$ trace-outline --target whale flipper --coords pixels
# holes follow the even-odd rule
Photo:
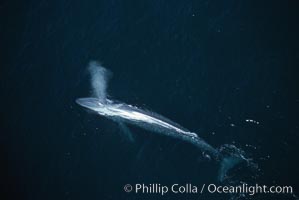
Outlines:
[[[135,143],[135,140],[132,133],[128,127],[127,126],[127,125],[122,122],[118,122],[118,124],[120,128],[120,130],[123,132],[120,134],[124,134],[127,140],[133,143],[134,141]]]

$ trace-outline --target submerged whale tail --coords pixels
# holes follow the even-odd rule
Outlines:
[[[238,148],[234,145],[230,145],[226,144],[224,145],[222,145],[218,150],[219,156],[220,166],[218,174],[218,179],[221,183],[222,182],[230,178],[228,174],[230,174],[233,169],[234,171],[237,167],[245,164],[247,169],[252,163],[250,163],[249,159],[245,158],[244,153],[245,155],[244,151]]]
[[[88,66],[88,69],[90,74],[91,80],[91,84],[93,95],[93,96],[97,98],[102,102],[106,102],[107,98],[107,91],[108,81],[111,76],[112,76],[112,72],[111,72],[102,66],[99,62],[95,61],[91,61]]]

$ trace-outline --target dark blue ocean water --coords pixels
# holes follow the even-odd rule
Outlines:
[[[123,185],[139,183],[181,184],[190,183],[199,185],[205,183],[217,183],[218,166],[202,157],[202,152],[186,143],[130,126],[136,140],[133,144],[124,137],[118,126],[111,121],[87,112],[75,103],[76,98],[90,96],[91,91],[87,67],[89,60],[97,60],[114,73],[107,90],[111,97],[161,114],[194,132],[216,148],[224,144],[233,144],[244,151],[247,158],[251,158],[258,166],[258,178],[248,177],[249,183],[272,185],[291,185],[298,194],[299,161],[298,156],[299,107],[298,78],[299,49],[298,34],[298,7],[294,1],[248,1],[232,0],[224,1],[202,0],[169,1],[161,0],[129,1],[113,0],[107,1],[35,0],[21,1],[14,0],[0,2],[1,62],[1,156],[1,194],[9,199],[43,200],[50,199],[91,199],[95,200],[122,199],[229,199],[230,195],[204,194],[161,195],[129,194],[123,191]],[[294,199],[287,195],[266,195],[255,195],[251,199]],[[242,177],[244,172],[234,172],[234,176]],[[245,121],[249,119],[256,120],[259,124]]]

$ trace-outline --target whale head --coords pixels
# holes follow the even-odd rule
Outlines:
[[[76,99],[76,103],[82,106],[83,107],[84,107],[97,112],[98,111],[102,109],[106,106],[107,102],[103,102],[103,101],[97,98],[87,97],[89,98],[80,98]]]

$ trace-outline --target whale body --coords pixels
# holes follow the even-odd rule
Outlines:
[[[219,162],[220,165],[218,177],[221,182],[225,177],[227,172],[243,160],[248,161],[243,157],[243,153],[233,145],[224,145],[217,149],[213,147],[206,142],[195,133],[188,130],[176,123],[156,113],[152,112],[124,103],[112,100],[107,97],[107,83],[112,73],[102,66],[97,62],[93,61],[89,63],[89,70],[91,78],[91,84],[93,93],[93,97],[80,98],[76,99],[76,103],[83,107],[88,109],[119,124],[123,131],[131,141],[133,139],[129,130],[126,126],[127,123],[147,130],[153,132],[179,139],[194,145],[201,150],[204,156],[217,162]]]
[[[116,122],[134,125],[144,129],[164,135],[180,139],[190,143],[198,147],[207,154],[211,154],[212,156],[217,157],[218,155],[217,150],[211,146],[203,140],[195,133],[191,132],[172,121],[156,113],[148,111],[143,110],[135,106],[130,105],[123,103],[115,103],[111,100],[107,99],[104,103],[99,99],[90,97],[88,98],[80,98],[75,101],[82,106]]]

